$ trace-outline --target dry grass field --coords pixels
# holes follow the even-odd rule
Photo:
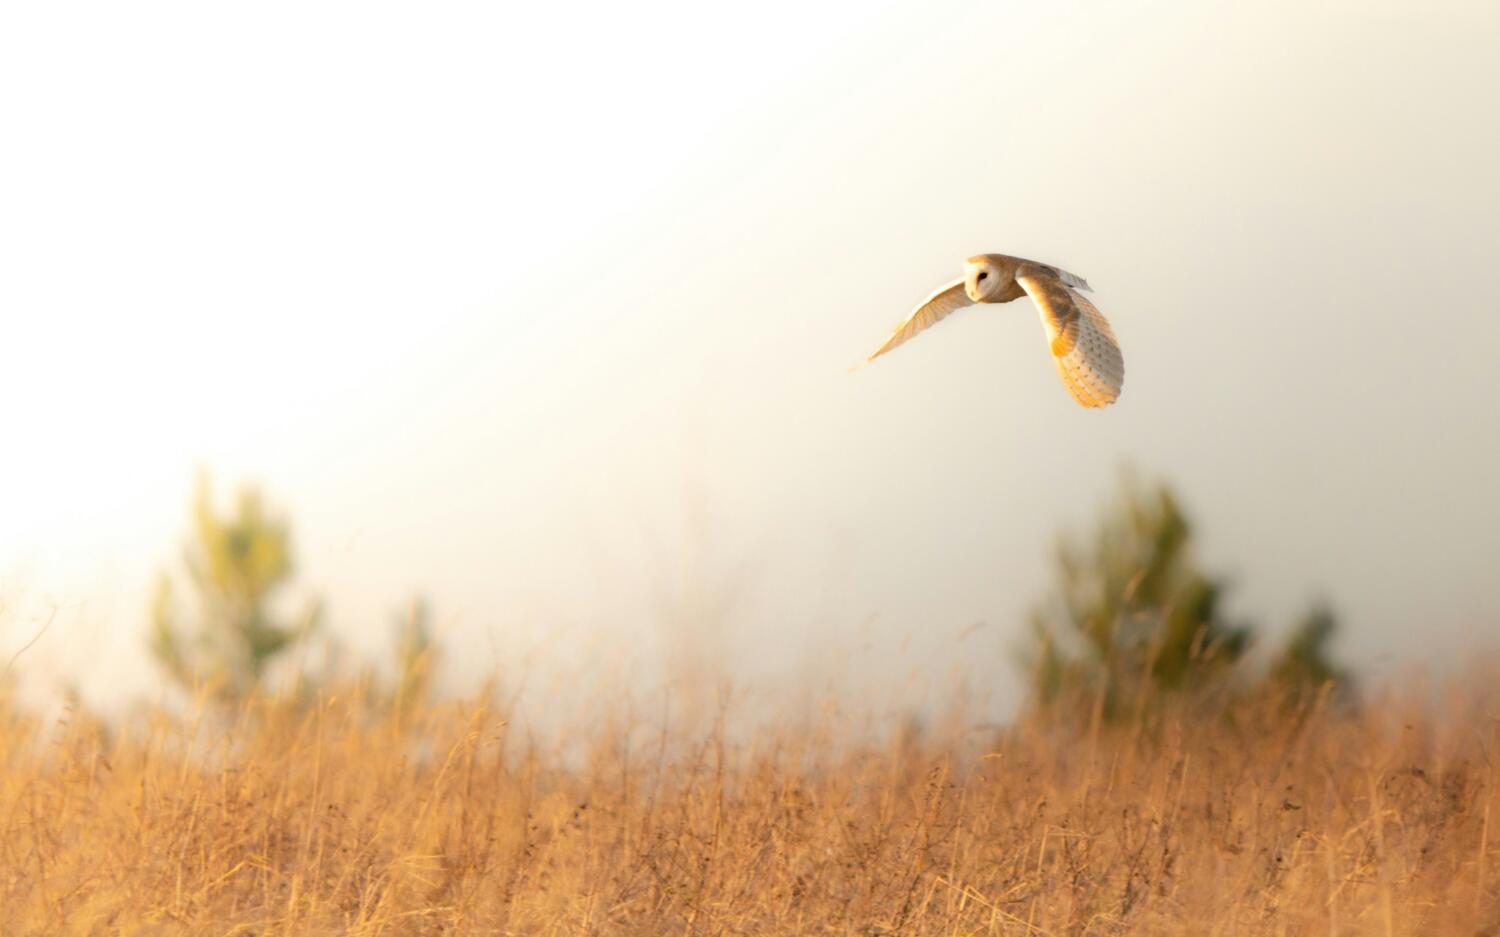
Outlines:
[[[962,718],[865,745],[835,712],[804,723],[736,728],[731,713],[696,730],[610,718],[544,742],[486,702],[435,704],[396,720],[327,694],[321,704],[296,711],[263,701],[230,716],[207,713],[194,724],[156,714],[109,727],[79,711],[48,725],[11,713],[0,730],[0,909],[4,934],[416,934],[1423,935],[1500,935],[1500,862],[1493,832],[1500,698],[1479,682],[1438,702],[1368,701],[1359,712],[1316,711],[1299,720],[1251,703],[1218,715],[1181,706],[1122,727],[1076,729],[1038,717],[1001,730],[966,727]]]

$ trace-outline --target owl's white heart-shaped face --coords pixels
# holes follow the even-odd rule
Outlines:
[[[1010,283],[1012,279],[1010,274],[986,255],[979,255],[965,260],[964,271],[965,291],[971,302],[980,303],[990,301],[1004,290]]]

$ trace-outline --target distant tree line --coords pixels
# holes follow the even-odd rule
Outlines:
[[[1193,549],[1192,529],[1177,498],[1166,484],[1144,486],[1127,476],[1116,502],[1104,511],[1091,538],[1063,537],[1056,548],[1056,586],[1033,610],[1021,656],[1035,708],[1111,721],[1140,714],[1163,700],[1190,695],[1210,705],[1269,695],[1294,708],[1316,699],[1352,699],[1353,679],[1330,654],[1338,622],[1327,605],[1314,605],[1269,655],[1255,654],[1258,629],[1249,622],[1230,618],[1223,609],[1228,580],[1201,569]],[[164,671],[188,690],[234,705],[260,690],[289,650],[319,630],[322,604],[311,599],[289,614],[282,599],[294,571],[290,523],[268,508],[256,488],[242,488],[230,511],[220,513],[204,476],[193,499],[191,533],[182,560],[191,601],[184,604],[180,580],[163,570],[151,607],[151,650]],[[430,692],[436,654],[428,605],[419,599],[399,618],[394,681],[365,680],[374,699],[387,709],[402,710]],[[319,678],[305,671],[291,676],[306,689],[315,688]]]

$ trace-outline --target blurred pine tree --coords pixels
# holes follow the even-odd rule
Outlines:
[[[190,690],[201,686],[223,699],[241,699],[261,684],[272,661],[299,638],[315,628],[321,615],[318,602],[310,602],[300,618],[289,621],[278,620],[271,605],[291,576],[293,567],[289,524],[267,511],[257,490],[249,487],[241,489],[232,515],[222,516],[215,511],[208,477],[201,475],[194,504],[192,537],[185,551],[186,569],[197,600],[197,621],[191,629],[183,625],[172,579],[165,570],[160,575],[151,610],[153,655],[168,673]]]
[[[1186,692],[1222,699],[1258,687],[1293,695],[1328,684],[1350,685],[1349,675],[1331,662],[1329,645],[1337,624],[1327,607],[1320,607],[1294,630],[1291,639],[1259,679],[1251,678],[1245,665],[1255,632],[1253,625],[1229,619],[1221,610],[1228,581],[1202,570],[1193,552],[1192,529],[1176,497],[1165,483],[1147,487],[1127,473],[1117,502],[1103,515],[1091,542],[1064,537],[1057,548],[1057,588],[1032,612],[1030,640],[1022,656],[1031,678],[1033,701],[1043,706],[1069,705],[1097,709],[1106,720],[1139,711],[1159,695]]]

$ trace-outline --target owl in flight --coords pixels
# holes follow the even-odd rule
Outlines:
[[[963,277],[938,289],[917,308],[868,359],[872,361],[959,309],[975,303],[1006,303],[1028,294],[1037,308],[1052,355],[1064,386],[1081,405],[1092,408],[1112,404],[1120,395],[1124,374],[1123,359],[1111,326],[1095,306],[1078,291],[1091,289],[1083,278],[1046,264],[1000,254],[980,254],[965,260]]]

